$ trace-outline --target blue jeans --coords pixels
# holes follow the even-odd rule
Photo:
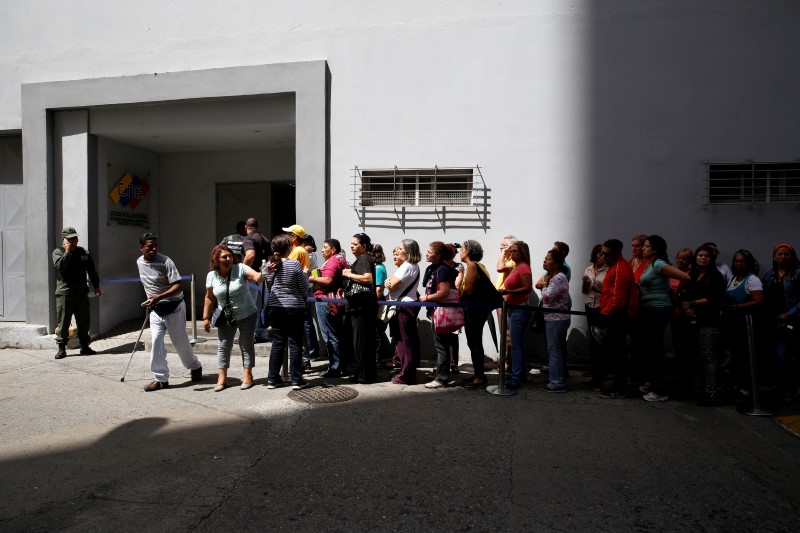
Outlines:
[[[549,360],[548,364],[549,382],[551,388],[565,388],[564,371],[564,360],[567,349],[566,337],[570,324],[570,319],[565,320],[557,320],[545,321],[546,342]]]
[[[262,292],[261,285],[256,285],[252,283],[248,283],[252,298],[256,305],[257,310],[256,314],[257,318],[254,333],[255,337],[258,338],[263,339],[267,337],[267,327],[261,325],[261,321],[262,311],[264,307],[262,299]],[[264,300],[268,300],[268,292],[265,286],[264,291]],[[264,324],[266,324],[268,320],[264,319]]]
[[[525,309],[509,309],[507,313],[507,319],[510,331],[511,341],[511,375],[507,378],[507,382],[516,385],[520,383],[523,376],[525,365],[525,355],[524,346],[525,334],[531,319],[531,310]]]
[[[307,302],[304,326],[304,340],[303,361],[306,362],[318,358],[318,340],[315,325],[314,327],[315,303]]]
[[[328,311],[328,304],[325,302],[316,302],[317,317],[321,335],[326,345],[329,361],[329,370],[333,372],[340,372],[341,368],[339,331],[341,327],[341,315],[331,317]]]

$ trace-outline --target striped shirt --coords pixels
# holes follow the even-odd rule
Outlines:
[[[297,260],[291,259],[283,259],[282,265],[274,272],[270,272],[267,279],[267,286],[269,290],[269,295],[268,306],[272,307],[295,308],[304,308],[309,287],[307,276],[303,273],[301,265]]]

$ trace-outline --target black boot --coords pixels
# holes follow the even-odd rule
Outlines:
[[[97,352],[95,351],[87,344],[88,345],[82,345],[80,350],[80,354],[83,355],[96,355]]]
[[[65,344],[58,344],[58,351],[56,355],[55,354],[55,359],[61,359],[66,357],[67,356]]]

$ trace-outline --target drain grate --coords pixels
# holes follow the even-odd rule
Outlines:
[[[294,390],[289,393],[288,397],[296,401],[315,404],[344,402],[358,397],[358,391],[350,387],[342,386],[330,386],[328,387],[316,387],[300,390]]]

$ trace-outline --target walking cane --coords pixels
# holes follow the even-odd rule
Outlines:
[[[128,370],[137,347],[142,335],[149,316],[150,308],[146,308],[145,318],[136,341],[133,348],[132,352],[127,365],[120,382],[124,382],[126,374]]]

